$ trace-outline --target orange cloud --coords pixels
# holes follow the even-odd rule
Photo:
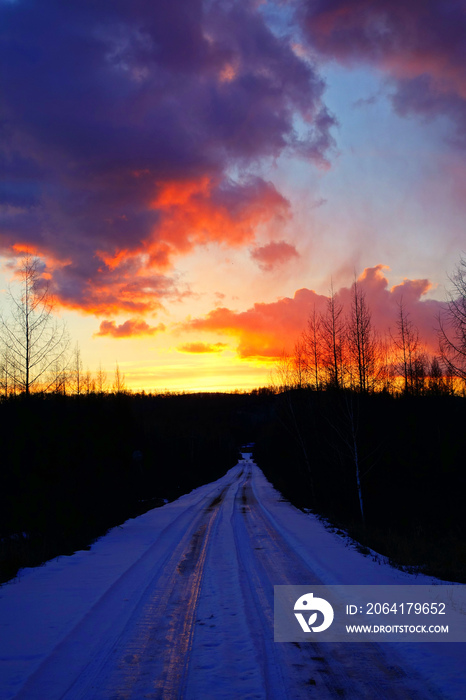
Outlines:
[[[102,321],[98,332],[93,335],[98,336],[110,336],[116,338],[125,338],[137,336],[146,336],[154,335],[165,330],[165,326],[161,323],[156,326],[149,326],[143,319],[130,319],[119,325],[118,325],[113,321],[106,320]]]
[[[257,303],[249,310],[242,312],[236,312],[224,307],[217,308],[209,312],[204,319],[194,319],[185,324],[185,329],[213,331],[221,332],[238,338],[238,346],[237,351],[240,357],[275,358],[281,355],[284,349],[290,349],[293,345],[299,332],[303,329],[309,315],[313,309],[315,304],[318,309],[324,309],[327,298],[317,294],[313,291],[308,289],[301,289],[296,292],[293,298],[284,298],[272,303]]]
[[[179,352],[199,354],[208,353],[216,353],[221,352],[229,346],[224,343],[219,342],[214,344],[209,344],[202,342],[193,342],[191,343],[186,343],[178,347],[177,349]]]
[[[283,351],[291,351],[300,334],[305,329],[309,316],[315,311],[325,313],[328,297],[306,288],[295,291],[294,298],[283,298],[271,303],[255,303],[253,307],[245,311],[239,312],[222,307],[211,310],[204,318],[190,320],[183,325],[185,330],[219,332],[236,338],[238,342],[237,349],[238,355],[243,358],[273,359],[279,357]],[[441,307],[441,302],[422,298],[431,286],[428,280],[406,280],[400,285],[390,288],[384,270],[388,269],[383,264],[370,268],[366,268],[358,280],[359,288],[365,292],[372,316],[373,326],[382,334],[388,333],[391,328],[395,332],[399,309],[398,303],[403,299],[405,311],[410,314],[410,318],[417,327],[421,338],[432,351],[437,351],[436,319]],[[351,304],[351,287],[343,287],[337,292],[338,298],[347,313]]]
[[[26,243],[16,243],[12,245],[12,250],[19,255],[37,255],[38,249],[37,245],[33,245]]]
[[[102,254],[88,263],[96,271],[84,281],[80,270],[71,264],[55,270],[53,277],[54,288],[59,289],[58,302],[64,307],[99,316],[120,315],[123,311],[134,317],[156,312],[163,308],[162,299],[177,299],[181,296],[173,281],[169,276],[152,272],[146,272],[144,259],[139,255],[129,255],[121,256],[116,252],[114,256],[104,261]]]
[[[13,249],[17,255],[27,251],[41,256],[45,261],[44,273],[51,275],[50,280],[58,302],[64,307],[102,316],[126,313],[132,316],[142,315],[159,310],[165,297],[180,298],[168,273],[173,267],[175,257],[191,252],[195,247],[213,243],[234,247],[239,247],[253,242],[259,226],[276,219],[288,217],[290,207],[289,202],[275,189],[274,185],[257,177],[248,177],[235,182],[229,179],[204,175],[196,178],[145,183],[150,192],[146,204],[149,211],[144,218],[145,234],[130,236],[130,223],[127,216],[122,214],[104,221],[114,230],[114,236],[102,240],[90,256],[83,248],[72,258],[55,259],[51,252],[33,245],[14,244]],[[148,180],[147,171],[134,174],[134,179]]]
[[[160,214],[161,218],[152,240],[148,246],[152,264],[158,266],[165,264],[173,254],[189,252],[194,246],[214,242],[236,247],[252,241],[258,226],[276,217],[288,217],[289,203],[275,188],[271,183],[255,177],[239,182],[217,180],[211,177],[205,176],[194,180],[166,182],[158,183],[158,192],[151,205]]]

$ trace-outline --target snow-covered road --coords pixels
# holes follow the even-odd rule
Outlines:
[[[273,586],[280,584],[418,584],[424,582],[359,554],[342,539],[324,528],[314,516],[302,513],[282,500],[247,454],[224,478],[115,528],[88,551],[57,559],[38,569],[25,570],[19,579],[0,588],[0,699],[17,698],[44,700],[66,699],[185,698],[194,700],[264,698],[465,698],[464,644],[359,644],[277,643],[273,642]]]

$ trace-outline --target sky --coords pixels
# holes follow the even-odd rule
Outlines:
[[[6,290],[25,249],[39,257],[74,343],[78,341],[85,367],[94,372],[100,364],[111,376],[117,361],[129,388],[161,391],[249,389],[269,384],[271,367],[282,352],[291,350],[314,307],[323,309],[332,284],[343,300],[356,276],[366,293],[377,328],[383,333],[394,327],[400,297],[429,348],[435,350],[435,323],[453,272],[465,250],[466,168],[466,1],[444,0],[221,0],[131,0],[0,0],[1,93],[0,108],[0,288]]]

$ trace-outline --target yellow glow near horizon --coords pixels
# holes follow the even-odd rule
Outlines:
[[[125,381],[127,388],[135,392],[143,390],[147,392],[181,391],[192,392],[231,392],[237,390],[249,391],[253,389],[270,385],[271,381],[270,375],[273,362],[248,362],[235,357],[223,358],[211,354],[200,356],[185,356],[181,363],[175,361],[179,359],[174,354],[172,363],[167,355],[161,363],[151,367],[134,367],[133,363],[119,363],[120,370],[125,376]]]

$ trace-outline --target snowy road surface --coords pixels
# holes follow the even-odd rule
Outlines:
[[[247,454],[244,459],[219,480],[114,529],[87,551],[57,559],[40,568],[24,570],[18,579],[0,588],[0,699],[15,698],[44,700],[67,699],[185,698],[189,700],[268,698],[357,698],[466,698],[465,644],[361,644],[273,643],[273,584],[415,584],[432,581],[402,573],[356,552],[343,539],[325,529],[313,515],[304,514],[282,500]]]

